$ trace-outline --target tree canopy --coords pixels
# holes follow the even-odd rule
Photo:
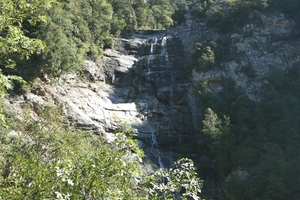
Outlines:
[[[13,89],[13,82],[26,84],[21,75],[24,70],[42,70],[54,78],[59,76],[64,72],[81,71],[84,59],[98,60],[103,54],[104,49],[114,47],[114,37],[124,32],[133,32],[137,30],[165,29],[183,22],[187,13],[195,20],[206,20],[209,27],[213,27],[224,35],[242,27],[260,11],[277,11],[282,12],[299,24],[299,14],[300,2],[296,0],[238,0],[226,1],[222,7],[213,0],[91,0],[0,0],[0,94],[1,98],[7,95],[7,90]],[[182,159],[174,163],[171,169],[158,171],[153,176],[140,179],[141,175],[138,160],[133,154],[141,151],[133,139],[119,132],[115,147],[96,136],[76,129],[62,118],[59,109],[52,107],[39,110],[39,122],[27,116],[23,116],[22,120],[14,118],[14,114],[7,110],[6,106],[1,101],[0,106],[0,198],[7,199],[108,199],[140,199],[147,198],[158,199],[183,197],[198,199],[198,195],[203,185],[191,160]],[[299,66],[293,66],[285,76],[275,73],[268,77],[262,87],[262,100],[256,103],[248,97],[243,89],[236,86],[232,79],[225,79],[220,82],[223,90],[214,96],[205,82],[199,86],[199,95],[203,108],[204,118],[198,121],[204,125],[202,131],[204,137],[193,143],[208,141],[204,146],[194,145],[191,149],[196,152],[204,151],[213,158],[212,165],[216,171],[216,179],[222,182],[222,188],[228,198],[233,199],[299,199],[300,172],[299,101]],[[230,56],[230,42],[225,40],[216,42],[204,41],[197,43],[195,53],[191,59],[191,67],[199,71],[208,71],[220,66],[221,62]],[[255,78],[256,74],[251,66],[243,66],[241,70],[250,78]],[[131,162],[127,162],[129,156],[135,157]]]
[[[42,10],[49,9],[53,1],[45,1],[29,2],[25,0],[16,1],[8,0],[4,0],[0,2],[1,11],[0,9],[0,68],[11,68],[15,67],[17,60],[29,59],[31,55],[36,54],[40,54],[45,48],[45,43],[41,40],[37,38],[28,37],[26,34],[26,29],[24,29],[24,23],[27,23],[31,25],[36,25],[38,22],[45,21],[45,16],[38,14]],[[11,80],[16,79],[21,79],[15,76],[4,76],[1,69],[0,74],[0,95],[2,96],[6,94],[6,89],[11,88]]]
[[[104,138],[76,129],[64,119],[58,107],[47,107],[36,110],[36,119],[29,115],[32,111],[24,109],[24,114],[16,118],[1,100],[0,109],[0,199],[150,199],[162,198],[168,191],[168,195],[196,198],[202,187],[202,183],[191,160],[187,159],[176,162],[174,171],[164,170],[164,174],[155,174],[150,178],[142,177],[140,159],[143,155],[136,141],[125,131],[118,132],[113,145],[108,143]],[[18,72],[37,68],[48,73],[52,77],[56,77],[65,72],[77,71],[81,69],[83,60],[87,58],[96,59],[102,55],[103,49],[113,46],[113,38],[123,30],[132,31],[139,29],[166,28],[174,24],[171,18],[174,8],[167,0],[163,3],[159,1],[149,4],[142,1],[120,1],[98,0],[86,1],[82,0],[74,1],[59,0],[55,1],[4,0],[0,2],[0,70],[0,92],[1,98],[7,94],[7,90],[12,88],[12,81],[16,80],[25,84]],[[167,191],[158,191],[154,189],[158,180],[165,178],[169,183],[164,187]],[[184,174],[180,180],[176,179],[176,173]],[[137,16],[142,16],[147,12],[147,17],[137,20]],[[156,5],[164,5],[164,10]],[[186,188],[186,192],[181,192],[182,188]],[[192,186],[188,186],[191,181]]]

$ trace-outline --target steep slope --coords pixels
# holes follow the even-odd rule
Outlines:
[[[196,154],[192,151],[199,141],[205,141],[203,136],[200,132],[202,127],[201,103],[197,98],[195,91],[197,84],[206,81],[211,89],[216,93],[222,90],[220,80],[224,78],[231,78],[244,89],[249,97],[258,102],[261,98],[261,86],[268,75],[275,73],[285,74],[292,67],[299,66],[300,60],[299,48],[300,42],[298,37],[293,37],[295,23],[279,13],[258,13],[258,19],[248,23],[236,32],[220,33],[215,29],[207,26],[206,20],[187,19],[184,24],[165,31],[153,31],[150,35],[146,33],[123,35],[116,39],[115,49],[106,49],[104,58],[95,63],[87,60],[83,76],[72,74],[65,75],[50,85],[38,81],[32,91],[18,98],[17,103],[11,100],[10,106],[19,103],[29,102],[33,109],[50,104],[62,106],[65,115],[69,120],[75,122],[79,128],[92,131],[97,134],[105,135],[111,141],[114,137],[113,132],[129,125],[137,129],[140,145],[145,151],[146,155],[145,162],[148,172],[152,172],[155,167],[168,167],[173,161],[182,156],[191,157],[199,163],[209,164],[212,171],[215,166],[211,163],[212,158],[205,152]],[[219,57],[215,57],[215,62],[208,69],[200,70],[193,63],[193,57],[197,51],[195,43],[199,43],[205,47],[211,47]],[[213,193],[220,190],[219,185]]]

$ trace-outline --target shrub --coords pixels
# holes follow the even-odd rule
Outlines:
[[[246,65],[241,67],[241,71],[249,78],[253,78],[252,79],[256,77],[256,72],[252,66],[250,65]]]

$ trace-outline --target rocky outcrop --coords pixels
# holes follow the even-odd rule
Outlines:
[[[19,102],[28,102],[34,110],[49,104],[61,106],[66,117],[80,128],[104,135],[109,139],[113,138],[113,132],[127,124],[137,129],[141,147],[145,150],[147,159],[152,160],[157,166],[164,167],[179,157],[176,153],[180,153],[182,144],[196,145],[194,138],[199,136],[201,128],[201,116],[200,105],[194,92],[194,85],[199,82],[207,80],[214,91],[222,89],[218,82],[221,77],[229,77],[234,78],[238,85],[243,87],[251,98],[259,100],[260,84],[267,75],[276,71],[284,73],[291,67],[299,65],[300,61],[299,47],[300,39],[288,39],[293,32],[294,22],[287,20],[283,14],[261,14],[260,21],[247,24],[237,33],[223,35],[218,33],[213,29],[207,27],[205,21],[196,21],[189,18],[186,23],[166,31],[154,31],[150,34],[137,34],[125,35],[116,39],[115,48],[106,50],[103,58],[96,63],[87,59],[84,72],[86,78],[82,79],[75,74],[66,74],[50,85],[39,81],[31,92],[26,94],[19,98]],[[184,69],[195,49],[195,43],[205,38],[216,41],[225,37],[229,39],[231,55],[236,55],[231,58],[221,62],[220,66],[211,71],[201,72],[192,71],[192,77],[187,77]],[[243,69],[246,65],[254,70],[256,76],[248,76]]]
[[[116,39],[115,49],[109,49],[105,51],[104,58],[97,62],[87,60],[85,64],[84,78],[78,77],[75,73],[64,75],[50,85],[38,80],[31,92],[24,95],[18,100],[29,103],[34,110],[47,105],[59,105],[62,109],[66,118],[75,123],[77,127],[99,134],[104,135],[111,141],[114,137],[113,133],[127,124],[137,129],[141,147],[145,150],[146,156],[145,163],[151,163],[164,168],[181,156],[177,155],[181,150],[182,143],[191,142],[195,133],[200,129],[198,121],[201,114],[193,90],[191,82],[184,77],[180,63],[185,61],[172,62],[178,57],[184,58],[181,41],[168,35],[166,31],[154,31],[151,35],[140,34],[125,36]]]
[[[295,26],[295,22],[286,18],[282,13],[256,13],[257,19],[247,24],[238,31],[233,33],[221,34],[212,28],[208,28],[205,21],[197,21],[190,19],[183,25],[170,30],[170,34],[175,38],[182,42],[185,55],[191,55],[194,51],[194,44],[205,39],[211,40],[217,42],[217,40],[227,40],[230,46],[229,60],[228,57],[211,71],[201,72],[193,71],[192,76],[194,82],[200,82],[205,80],[209,82],[213,90],[218,91],[222,88],[217,82],[223,77],[230,77],[234,79],[238,85],[245,89],[249,97],[255,100],[259,100],[261,84],[265,77],[275,72],[286,73],[289,68],[299,65],[300,58],[299,49],[300,41],[297,37],[293,37]],[[249,76],[243,69],[245,67],[252,68],[256,75]]]
[[[115,57],[109,55],[104,59],[103,66],[107,65],[109,69],[115,69],[111,72],[115,76],[113,84],[115,91],[112,95],[114,100],[118,99],[123,101],[127,104],[132,102],[136,106],[137,114],[137,119],[129,122],[130,125],[138,129],[138,135],[141,142],[141,146],[145,149],[147,155],[157,160],[157,164],[161,166],[167,166],[171,162],[177,158],[175,154],[171,155],[170,150],[174,151],[181,149],[181,144],[192,140],[192,135],[200,130],[197,119],[201,116],[199,106],[196,102],[192,85],[189,79],[186,79],[182,72],[182,66],[179,62],[184,62],[185,56],[182,44],[178,39],[172,37],[165,31],[155,31],[150,35],[135,35],[125,38],[117,40],[116,50],[121,53],[124,49],[136,58],[131,67],[122,71],[115,68],[116,65],[114,61]],[[174,63],[176,56],[178,60]],[[122,56],[117,56],[119,60]],[[127,94],[122,97],[121,94]]]

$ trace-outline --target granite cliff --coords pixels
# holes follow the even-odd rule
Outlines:
[[[293,37],[295,23],[280,13],[257,13],[259,19],[245,25],[242,29],[231,33],[220,34],[213,28],[207,26],[205,20],[195,20],[188,17],[185,23],[165,31],[156,31],[122,35],[116,39],[114,49],[107,49],[103,58],[95,62],[90,60],[86,61],[85,69],[82,74],[66,74],[50,84],[38,80],[31,91],[21,96],[12,97],[7,104],[17,110],[20,104],[29,103],[33,109],[50,104],[58,105],[62,107],[65,116],[71,121],[76,123],[79,128],[92,131],[97,134],[105,135],[110,140],[114,138],[113,132],[121,128],[127,124],[137,129],[140,145],[146,152],[145,163],[151,163],[148,170],[152,171],[152,167],[165,167],[185,153],[183,146],[193,145],[193,138],[200,135],[202,115],[200,107],[201,103],[197,99],[195,88],[198,82],[207,81],[214,92],[222,89],[219,80],[223,77],[232,77],[239,86],[243,87],[252,99],[259,101],[260,95],[260,87],[265,77],[271,73],[285,73],[287,69],[300,64],[300,56],[299,51],[300,41],[297,37]],[[226,40],[229,47],[228,58],[221,61],[219,65],[209,71],[201,72],[194,70],[188,66],[195,49],[195,43],[208,39],[212,41]],[[201,162],[209,162],[210,158],[205,155],[187,155],[198,158]],[[245,65],[250,67],[256,76],[250,76],[243,70]]]

